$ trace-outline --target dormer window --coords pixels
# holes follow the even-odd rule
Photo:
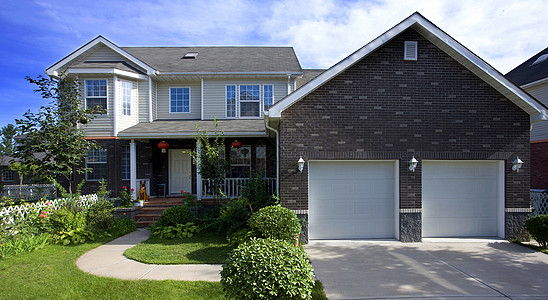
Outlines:
[[[189,52],[183,56],[182,59],[194,59],[198,56],[198,52]]]

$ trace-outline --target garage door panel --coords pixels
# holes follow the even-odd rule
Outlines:
[[[394,162],[340,162],[336,161],[322,162],[311,161],[309,169],[309,233],[311,239],[377,238],[390,238],[394,236]]]
[[[433,162],[423,161],[423,175],[422,179],[423,191],[423,237],[475,236],[496,236],[498,232],[497,213],[499,197],[499,173],[498,162],[471,161],[437,161]]]

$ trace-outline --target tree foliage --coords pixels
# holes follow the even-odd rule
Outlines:
[[[35,91],[40,93],[43,98],[50,100],[49,104],[41,107],[37,113],[28,111],[24,114],[22,119],[17,119],[16,123],[23,137],[17,147],[15,156],[21,159],[24,164],[36,165],[36,171],[45,177],[64,178],[69,184],[69,193],[72,193],[71,178],[74,172],[83,173],[87,170],[81,163],[85,158],[89,150],[99,148],[94,141],[85,139],[85,133],[79,124],[87,124],[94,118],[96,113],[104,113],[99,107],[85,109],[80,98],[78,82],[69,80],[65,75],[58,78],[46,78],[39,75],[35,80],[27,75],[26,79],[29,83],[37,85]]]
[[[12,124],[8,124],[0,129],[0,135],[1,139],[0,144],[0,155],[5,156],[13,156],[15,149],[16,144],[15,139],[16,134],[17,136],[17,128]]]

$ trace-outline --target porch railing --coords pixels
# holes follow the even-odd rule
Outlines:
[[[230,198],[237,198],[241,196],[242,188],[245,182],[249,180],[249,178],[225,178],[224,182],[221,184],[220,188],[224,195]],[[212,182],[208,179],[202,179],[202,198],[212,197],[216,194]],[[265,178],[267,185],[268,193],[272,194],[276,193],[276,178]]]
[[[548,215],[548,192],[531,191],[530,194],[531,208],[533,208],[532,216],[543,215]]]

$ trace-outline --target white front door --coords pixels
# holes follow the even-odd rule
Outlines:
[[[169,177],[169,190],[171,194],[176,194],[181,193],[181,189],[186,192],[191,192],[191,185],[192,181],[191,175],[192,165],[191,161],[190,150],[176,149],[170,149],[169,152]]]

